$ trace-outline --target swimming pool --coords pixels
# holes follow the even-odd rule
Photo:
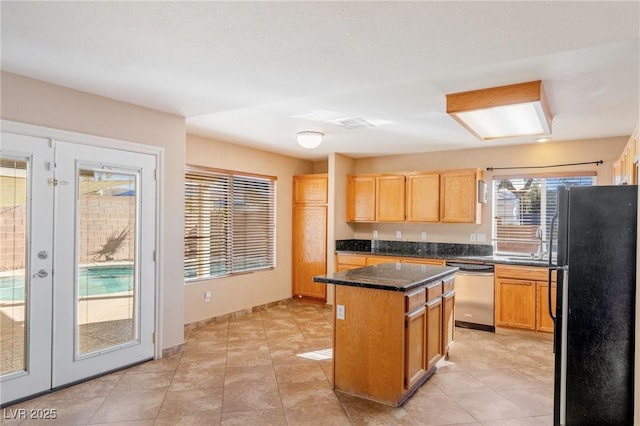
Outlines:
[[[92,296],[123,292],[132,291],[134,282],[133,265],[125,265],[123,266],[93,266],[81,268],[79,272],[79,282],[78,284],[80,297]],[[24,276],[18,276],[0,277],[0,302],[18,302],[24,300]]]

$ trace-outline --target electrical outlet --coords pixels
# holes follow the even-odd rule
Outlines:
[[[427,234],[426,232],[422,232],[421,235],[421,239],[423,240],[427,240]]]
[[[486,240],[486,234],[482,233],[478,233],[477,236],[477,241],[481,242],[485,242]]]
[[[400,230],[397,230],[396,233],[396,237],[397,239],[401,239],[402,238],[402,234]]]
[[[373,237],[374,239],[378,238],[378,232],[377,230],[373,230]]]
[[[470,236],[470,241],[474,242],[477,241],[477,234],[475,233],[471,233]]]
[[[208,291],[206,293],[205,291],[204,298],[205,302],[207,302],[207,303],[211,301],[211,293],[212,292]]]
[[[337,305],[336,308],[336,318],[339,320],[344,320],[345,318],[345,306],[343,305]]]

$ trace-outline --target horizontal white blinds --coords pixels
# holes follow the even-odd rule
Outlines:
[[[275,267],[275,179],[263,177],[247,176],[238,174],[197,169],[187,171],[185,178],[185,254],[184,273],[187,280],[226,276],[232,274]]]
[[[562,186],[590,186],[595,184],[595,175],[587,172],[582,175],[560,176],[555,175],[547,177],[536,176],[526,177],[494,177],[493,184],[493,238],[495,242],[496,253],[522,254],[544,254],[548,247],[551,220],[557,208],[557,187]]]

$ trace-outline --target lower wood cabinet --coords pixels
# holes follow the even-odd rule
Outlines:
[[[442,259],[437,259],[417,258],[403,258],[402,261],[403,263],[407,263],[424,264],[429,265],[446,266],[446,260]]]
[[[326,284],[313,282],[313,276],[326,274],[326,236],[327,210],[326,206],[302,205],[295,205],[293,209],[294,226],[293,231],[293,295],[326,300]]]
[[[496,326],[502,326],[547,332],[553,332],[553,322],[548,312],[548,269],[543,267],[534,267],[503,265],[496,265],[495,272],[495,314]],[[555,274],[552,278],[552,305],[555,311],[556,292],[555,287]]]
[[[342,254],[336,254],[336,271],[343,271],[350,270],[367,266],[367,256],[362,255]]]
[[[554,332],[554,323],[549,313],[549,303],[548,282],[536,282],[536,288],[537,298],[536,302],[537,306],[536,317],[536,330],[546,332]],[[556,299],[556,283],[552,282],[551,303],[551,311],[555,317]]]
[[[367,256],[366,259],[366,265],[369,266],[383,263],[396,262],[400,262],[401,260],[400,258],[389,256]]]
[[[535,281],[531,281],[505,278],[495,278],[496,306],[496,326],[506,326],[534,330],[535,328]]]
[[[414,258],[404,258],[389,256],[343,253],[338,253],[336,256],[336,271],[344,271],[382,263],[396,262],[431,265],[446,266],[446,260],[442,259]]]

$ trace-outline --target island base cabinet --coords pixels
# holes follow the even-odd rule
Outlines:
[[[336,285],[335,290],[335,307],[344,306],[344,319],[334,318],[334,388],[339,391],[384,403],[388,405],[399,406],[400,396],[404,394],[404,356],[405,302],[403,292],[383,291],[366,288]]]
[[[402,405],[432,374],[438,361],[443,357],[443,336],[448,332],[443,328],[446,321],[443,311],[445,304],[442,295],[443,281],[437,281],[407,292],[382,290],[357,286],[335,285],[333,365],[333,382],[335,390],[396,407]],[[445,282],[453,283],[453,276],[445,278]]]

